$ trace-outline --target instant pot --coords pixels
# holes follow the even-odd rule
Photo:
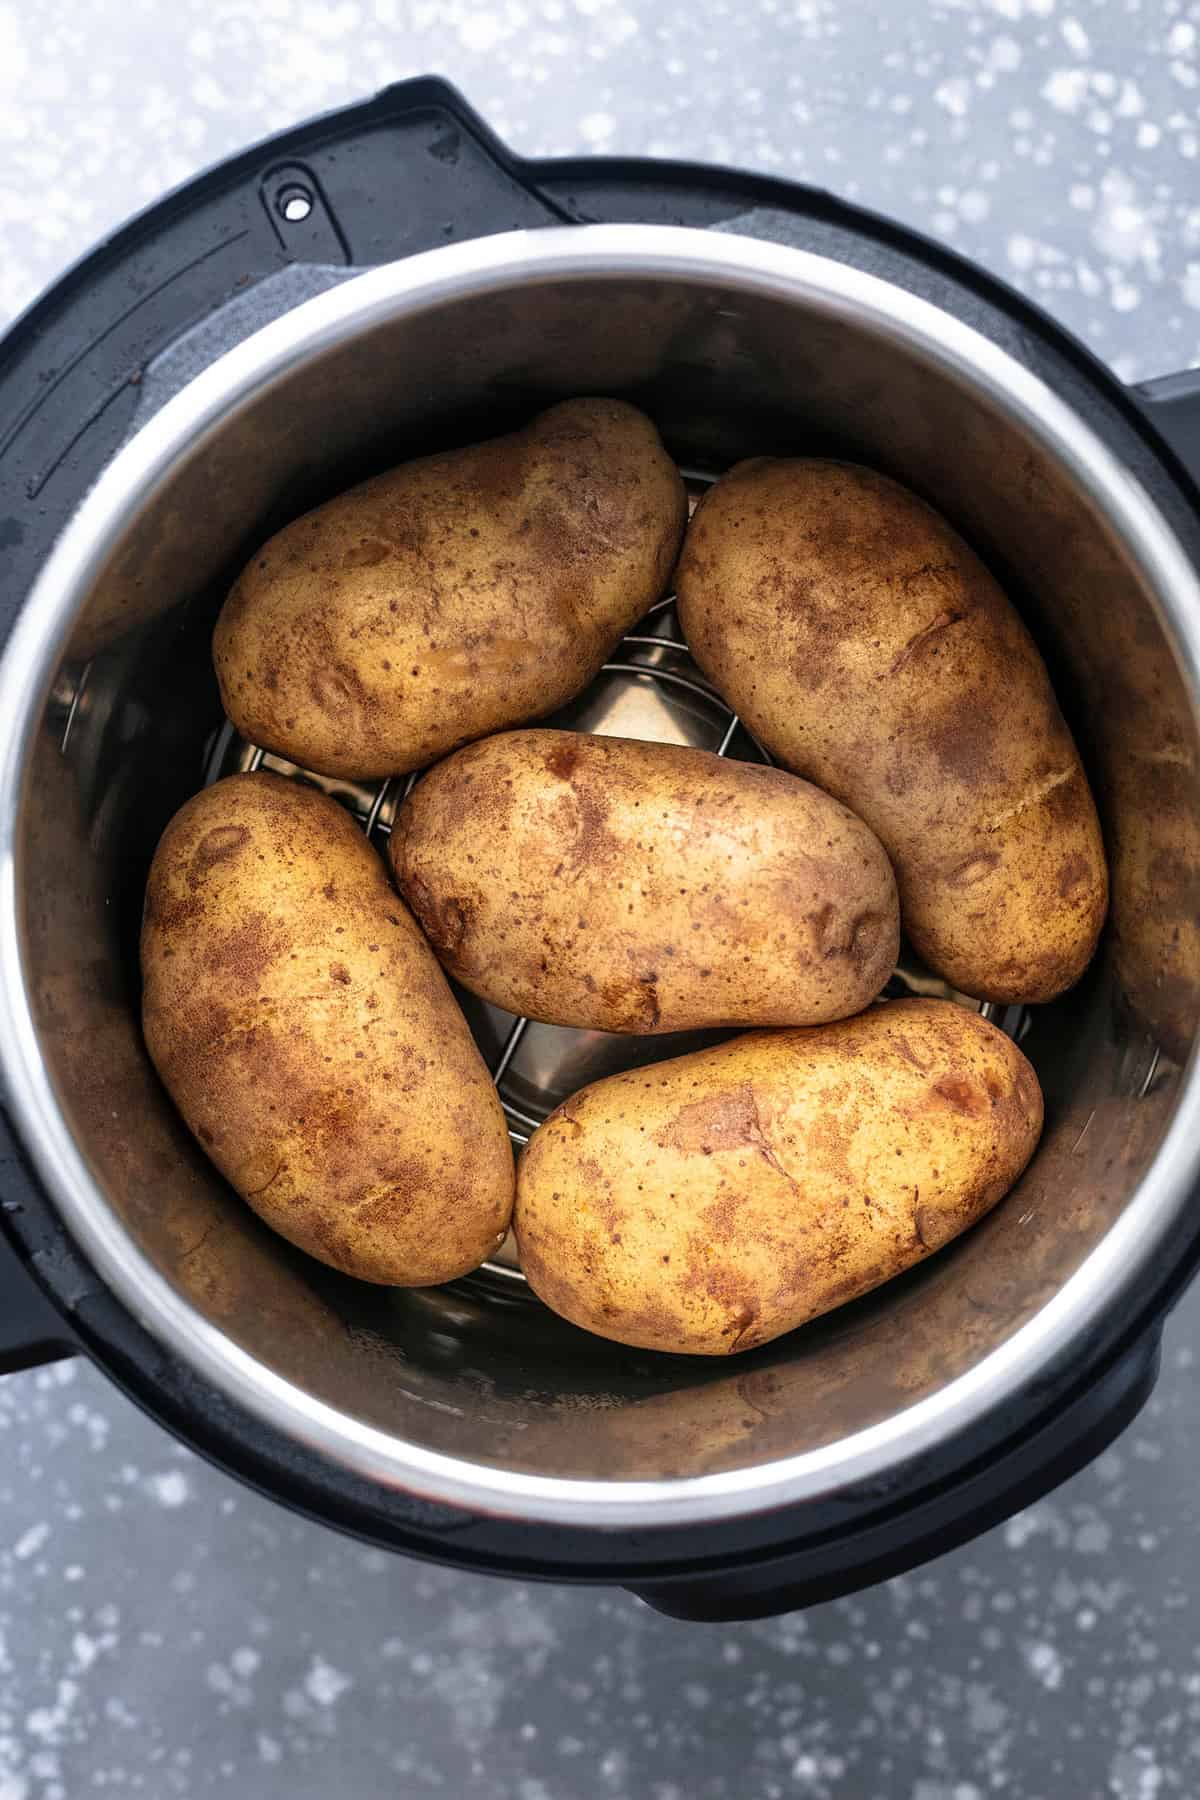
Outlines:
[[[0,344],[0,1047],[5,1099],[0,1176],[0,1368],[82,1352],[178,1438],[282,1503],[374,1543],[481,1572],[628,1586],[662,1611],[693,1618],[742,1618],[824,1600],[914,1566],[1025,1506],[1095,1455],[1132,1418],[1154,1385],[1162,1320],[1200,1256],[1200,1079],[1190,1058],[1200,985],[1200,375],[1126,389],[1037,308],[944,248],[814,190],[705,168],[599,159],[531,163],[514,158],[450,88],[425,79],[251,149],[163,200],[70,270]],[[696,490],[744,455],[816,451],[860,459],[903,479],[942,509],[995,570],[1035,633],[1089,768],[1106,827],[1114,899],[1103,951],[1080,986],[1052,1006],[992,1012],[1036,1064],[1047,1098],[1045,1138],[1022,1182],[978,1228],[906,1277],[759,1351],[725,1361],[654,1355],[591,1338],[540,1307],[508,1257],[442,1289],[386,1291],[339,1277],[267,1233],[200,1155],[158,1084],[139,1040],[137,939],[148,858],[171,811],[208,779],[261,764],[313,780],[235,737],[221,717],[208,649],[212,621],[231,576],[261,540],[301,510],[397,459],[503,431],[553,399],[587,392],[627,396],[650,413]],[[668,600],[634,631],[568,717],[575,726],[761,754],[689,659]],[[469,1013],[519,1143],[556,1101],[600,1072],[679,1047],[527,1024],[472,1002]],[[325,782],[382,844],[403,785]],[[945,991],[908,959],[893,990]]]

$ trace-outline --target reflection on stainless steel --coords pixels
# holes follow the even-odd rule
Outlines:
[[[656,1523],[744,1512],[837,1489],[937,1444],[1007,1397],[1115,1305],[1140,1268],[1168,1254],[1200,1162],[1200,1094],[1181,1060],[1192,1035],[1200,960],[1196,672],[1200,643],[1200,589],[1179,539],[1200,550],[1182,498],[1165,520],[1125,468],[1027,368],[921,300],[819,259],[722,236],[633,227],[555,230],[461,246],[353,281],[271,326],[169,404],[94,489],[34,594],[0,670],[0,867],[0,1050],[11,1106],[47,1185],[102,1276],[180,1353],[250,1409],[367,1476],[454,1502],[575,1523]],[[727,1365],[650,1355],[589,1339],[526,1298],[523,1284],[500,1266],[438,1292],[380,1292],[330,1274],[269,1237],[189,1145],[145,1059],[137,1029],[136,945],[143,879],[158,831],[190,791],[232,766],[283,767],[222,731],[207,646],[215,607],[245,550],[288,516],[397,456],[502,428],[551,397],[610,388],[646,406],[683,462],[713,471],[746,454],[811,448],[856,456],[908,479],[942,508],[997,567],[1043,643],[1099,792],[1114,865],[1114,934],[1083,984],[1053,1006],[1001,1016],[1038,1068],[1048,1099],[1043,1147],[1017,1188],[978,1229],[916,1272],[789,1338]],[[692,667],[666,604],[654,610],[563,723],[758,754]],[[463,1001],[519,1134],[588,1079],[676,1047],[515,1022],[469,997]],[[404,787],[325,782],[382,841]],[[898,978],[910,991],[943,991],[907,964]]]

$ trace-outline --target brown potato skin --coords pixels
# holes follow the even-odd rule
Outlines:
[[[523,730],[495,736],[458,751],[420,780],[399,811],[389,846],[395,878],[444,965],[473,992],[513,1012],[559,1025],[642,1034],[726,1026],[810,1024],[855,1013],[874,998],[894,970],[899,938],[898,905],[891,867],[875,835],[840,803],[795,776],[692,748],[553,730]]]
[[[950,1001],[905,1000],[880,1004],[849,1020],[803,1030],[747,1034],[711,1049],[602,1080],[574,1095],[535,1132],[520,1162],[514,1223],[523,1271],[536,1292],[553,1310],[595,1333],[636,1347],[716,1356],[752,1348],[870,1290],[938,1249],[977,1220],[1008,1191],[1032,1155],[1042,1126],[1042,1099],[1035,1072],[1014,1044],[980,1016]]]
[[[242,735],[308,769],[349,778],[383,777],[421,767],[466,741],[556,709],[589,683],[617,641],[666,589],[687,518],[684,484],[648,417],[621,400],[580,399],[550,407],[523,430],[474,446],[408,462],[331,500],[278,533],[252,559],[229,594],[217,623],[212,650],[224,708]]]
[[[143,1030],[156,1068],[189,1127],[230,1182],[268,1225],[315,1258],[366,1281],[402,1286],[440,1283],[478,1266],[505,1235],[513,1202],[514,1168],[506,1125],[488,1073],[434,957],[388,881],[382,862],[344,809],[325,796],[272,774],[235,775],[198,793],[175,815],[158,845],[148,880],[142,936]]]
[[[780,762],[834,794],[869,823],[888,851],[896,871],[904,929],[927,964],[963,993],[994,1001],[1048,1001],[1075,983],[1092,957],[1108,906],[1107,870],[1097,813],[1078,754],[1031,636],[983,564],[941,517],[904,487],[866,468],[824,459],[761,460],[739,465],[709,491],[693,517],[678,570],[679,615],[695,659]]]

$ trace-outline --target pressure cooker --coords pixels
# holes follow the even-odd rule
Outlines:
[[[1132,1418],[1154,1385],[1162,1323],[1200,1256],[1200,1080],[1192,1056],[1200,981],[1200,375],[1126,389],[1038,308],[942,246],[813,189],[708,168],[606,159],[522,162],[442,82],[421,79],[254,147],[171,194],[70,269],[0,343],[0,1226],[0,1369],[83,1353],[178,1438],[277,1501],[373,1543],[480,1572],[625,1586],[677,1617],[736,1619],[814,1603],[906,1570],[1024,1507],[1095,1455]],[[696,491],[743,456],[813,451],[849,457],[896,475],[941,508],[998,575],[1037,638],[1098,793],[1112,870],[1112,913],[1102,951],[1083,983],[1048,1007],[989,1009],[1037,1067],[1047,1100],[1045,1137],[1022,1181],[976,1230],[900,1280],[760,1350],[725,1360],[652,1354],[593,1339],[542,1308],[504,1254],[469,1278],[425,1291],[367,1287],[314,1263],[266,1231],[205,1161],[157,1083],[140,1040],[137,943],[148,858],[173,809],[221,773],[281,764],[222,720],[208,648],[215,613],[237,567],[280,524],[376,468],[509,429],[555,398],[624,395],[649,412]],[[668,604],[621,645],[567,722],[755,756],[753,741],[694,666]],[[670,1052],[670,1044],[556,1030],[465,1001],[518,1145],[558,1101],[599,1073]],[[397,783],[325,783],[382,845],[398,798]],[[941,992],[932,975],[904,959],[891,991]]]

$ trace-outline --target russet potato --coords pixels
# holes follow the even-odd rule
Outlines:
[[[661,1033],[720,1026],[810,1024],[855,1013],[876,996],[891,975],[898,950],[898,906],[891,867],[876,837],[839,802],[792,775],[692,748],[534,728],[497,735],[459,750],[424,776],[399,808],[389,852],[398,883],[444,965],[468,988],[504,1009],[551,1023],[618,1032]]]
[[[523,1272],[539,1296],[558,1313],[601,1336],[648,1349],[714,1355],[750,1349],[865,1293],[944,1246],[1005,1195],[1027,1163],[1041,1134],[1042,1098],[1035,1073],[1015,1043],[978,1015],[949,1001],[905,1000],[882,1003],[851,1019],[807,1029],[747,1033],[711,1049],[601,1080],[569,1099],[535,1132],[520,1162],[514,1224]]]
[[[225,602],[214,635],[214,659],[224,707],[242,736],[311,770],[354,778],[384,777],[421,767],[466,741],[552,711],[588,685],[617,641],[667,587],[686,519],[685,486],[649,418],[616,399],[578,399],[552,406],[522,430],[474,446],[410,461],[335,498],[278,532],[250,561]]]
[[[347,813],[332,799],[275,775],[233,775],[191,798],[168,825],[154,857],[147,888],[142,938],[143,1028],[150,1055],[184,1119],[217,1166],[261,1218],[297,1246],[337,1269],[371,1282],[413,1286],[444,1281],[477,1267],[505,1237],[513,1202],[514,1170],[506,1123],[486,1068],[430,948],[388,881],[382,862]]]
[[[678,570],[679,615],[695,659],[776,759],[849,805],[878,835],[895,865],[904,929],[927,964],[963,993],[995,1002],[1049,1001],[1077,981],[1095,950],[1107,906],[1107,867],[1097,814],[1084,770],[1035,645],[994,578],[943,518],[901,485],[864,467],[830,460],[761,458],[737,466],[705,495],[691,523]]]

